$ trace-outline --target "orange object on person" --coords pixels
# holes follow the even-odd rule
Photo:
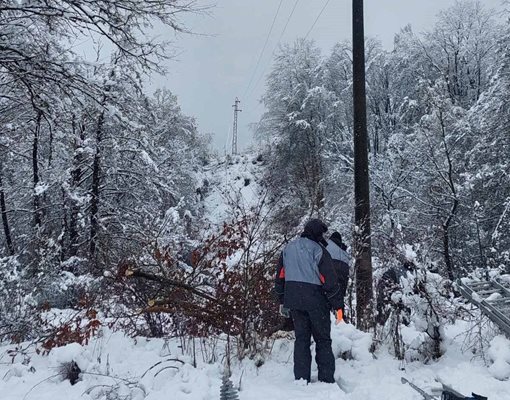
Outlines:
[[[336,313],[336,317],[337,323],[342,321],[343,319],[343,311],[342,309],[338,309]]]

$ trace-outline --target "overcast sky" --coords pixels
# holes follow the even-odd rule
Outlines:
[[[265,83],[264,77],[271,69],[271,57],[296,0],[283,0],[273,31],[258,69],[254,72],[257,61],[278,8],[280,0],[217,0],[217,5],[211,9],[209,16],[186,16],[184,20],[189,28],[200,35],[175,35],[169,31],[159,33],[174,40],[179,52],[177,59],[167,62],[168,76],[153,76],[151,83],[151,88],[166,87],[176,94],[185,113],[196,117],[201,132],[213,134],[213,147],[222,152],[226,145],[230,149],[233,116],[232,105],[237,95],[241,101],[242,112],[239,117],[239,144],[242,149],[252,142],[252,134],[248,124],[258,121],[263,109],[259,102]],[[365,36],[378,37],[386,48],[391,49],[394,34],[407,24],[411,24],[415,32],[427,30],[433,23],[438,12],[452,4],[456,0],[365,0]],[[331,0],[309,36],[327,53],[336,42],[351,38],[351,0]],[[306,35],[327,0],[300,0],[281,42],[289,42]],[[482,0],[485,7],[497,9],[502,0]],[[245,96],[246,89],[253,75],[252,87]]]

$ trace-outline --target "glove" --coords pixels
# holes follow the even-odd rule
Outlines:
[[[342,322],[343,322],[343,317],[344,311],[343,313],[343,308],[338,308],[340,309],[336,310],[335,315],[336,320],[335,323],[337,325]]]
[[[290,318],[290,310],[282,305],[280,305],[279,310],[279,314],[284,317],[286,318]]]

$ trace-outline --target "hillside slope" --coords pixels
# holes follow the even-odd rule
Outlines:
[[[231,157],[230,156],[218,158],[204,169],[204,178],[207,182],[207,189],[204,198],[204,215],[206,220],[210,223],[211,227],[215,227],[232,218],[233,209],[237,204],[247,209],[258,204],[261,189],[259,183],[263,173],[262,161],[258,160],[256,154],[250,153]]]

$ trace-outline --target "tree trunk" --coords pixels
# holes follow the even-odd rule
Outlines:
[[[488,282],[489,278],[489,272],[487,268],[487,264],[486,259],[484,252],[484,247],[482,243],[481,233],[480,230],[479,218],[480,217],[476,216],[476,221],[477,237],[479,250],[480,260],[480,264],[485,272],[485,278]]]
[[[4,233],[6,241],[7,249],[10,255],[13,256],[15,253],[15,249],[13,243],[12,238],[7,212],[5,196],[5,191],[3,185],[3,166],[0,160],[0,210],[2,217],[2,221]]]
[[[455,277],[453,269],[453,264],[451,259],[450,248],[449,230],[449,226],[445,224],[444,226],[443,224],[443,251],[446,268],[447,273],[448,277],[451,281],[455,281]]]
[[[90,246],[89,251],[90,261],[97,266],[97,237],[99,230],[99,217],[100,191],[101,169],[101,147],[103,128],[105,118],[104,111],[101,111],[97,124],[96,133],[96,148],[93,163],[92,181],[90,195],[91,195],[90,212]],[[104,99],[102,106],[104,107],[106,99]]]
[[[453,202],[449,213],[442,225],[443,233],[443,254],[448,278],[453,281],[455,278],[454,267],[450,252],[450,230],[451,224],[456,216],[459,205],[459,200],[458,198],[454,180],[454,171],[450,148],[448,146],[446,138],[446,128],[442,111],[439,115],[441,127],[441,131],[443,144],[448,165],[448,186],[452,196]]]
[[[363,0],[353,0],[353,94],[354,116],[354,159],[355,201],[355,222],[357,230],[356,239],[356,265],[357,327],[367,332],[373,325],[372,299],[373,295],[371,248],[371,242],[368,155],[368,142],[366,108],[365,64]]]
[[[71,173],[71,181],[70,190],[77,190],[79,186],[83,175],[81,165],[83,161],[83,152],[78,150],[82,148],[85,137],[85,128],[82,123],[78,128],[76,125],[75,116],[73,116],[72,126],[75,139],[75,152],[73,162],[73,169]],[[69,239],[68,256],[72,257],[77,255],[78,247],[78,241],[79,235],[77,227],[78,223],[78,218],[80,210],[80,206],[74,197],[70,199],[71,203],[68,229],[69,233]],[[79,134],[77,133],[77,129],[79,129]]]
[[[41,208],[41,203],[40,194],[37,193],[37,187],[40,181],[38,156],[39,146],[40,132],[42,117],[42,112],[38,110],[36,121],[36,125],[34,131],[34,136],[32,150],[33,181],[33,196],[34,218],[34,226],[36,229],[40,227],[42,223]]]
[[[96,139],[96,149],[93,161],[92,181],[90,193],[91,198],[90,207],[90,235],[89,260],[96,268],[98,266],[97,259],[97,242],[99,230],[99,216],[100,194],[101,168],[101,149],[103,137],[103,131],[105,119],[105,108],[111,87],[106,81],[105,84],[104,92],[100,106],[100,114],[97,123],[95,135]],[[109,79],[113,79],[115,75],[115,68],[119,59],[117,57],[113,62],[113,66],[109,74]]]

